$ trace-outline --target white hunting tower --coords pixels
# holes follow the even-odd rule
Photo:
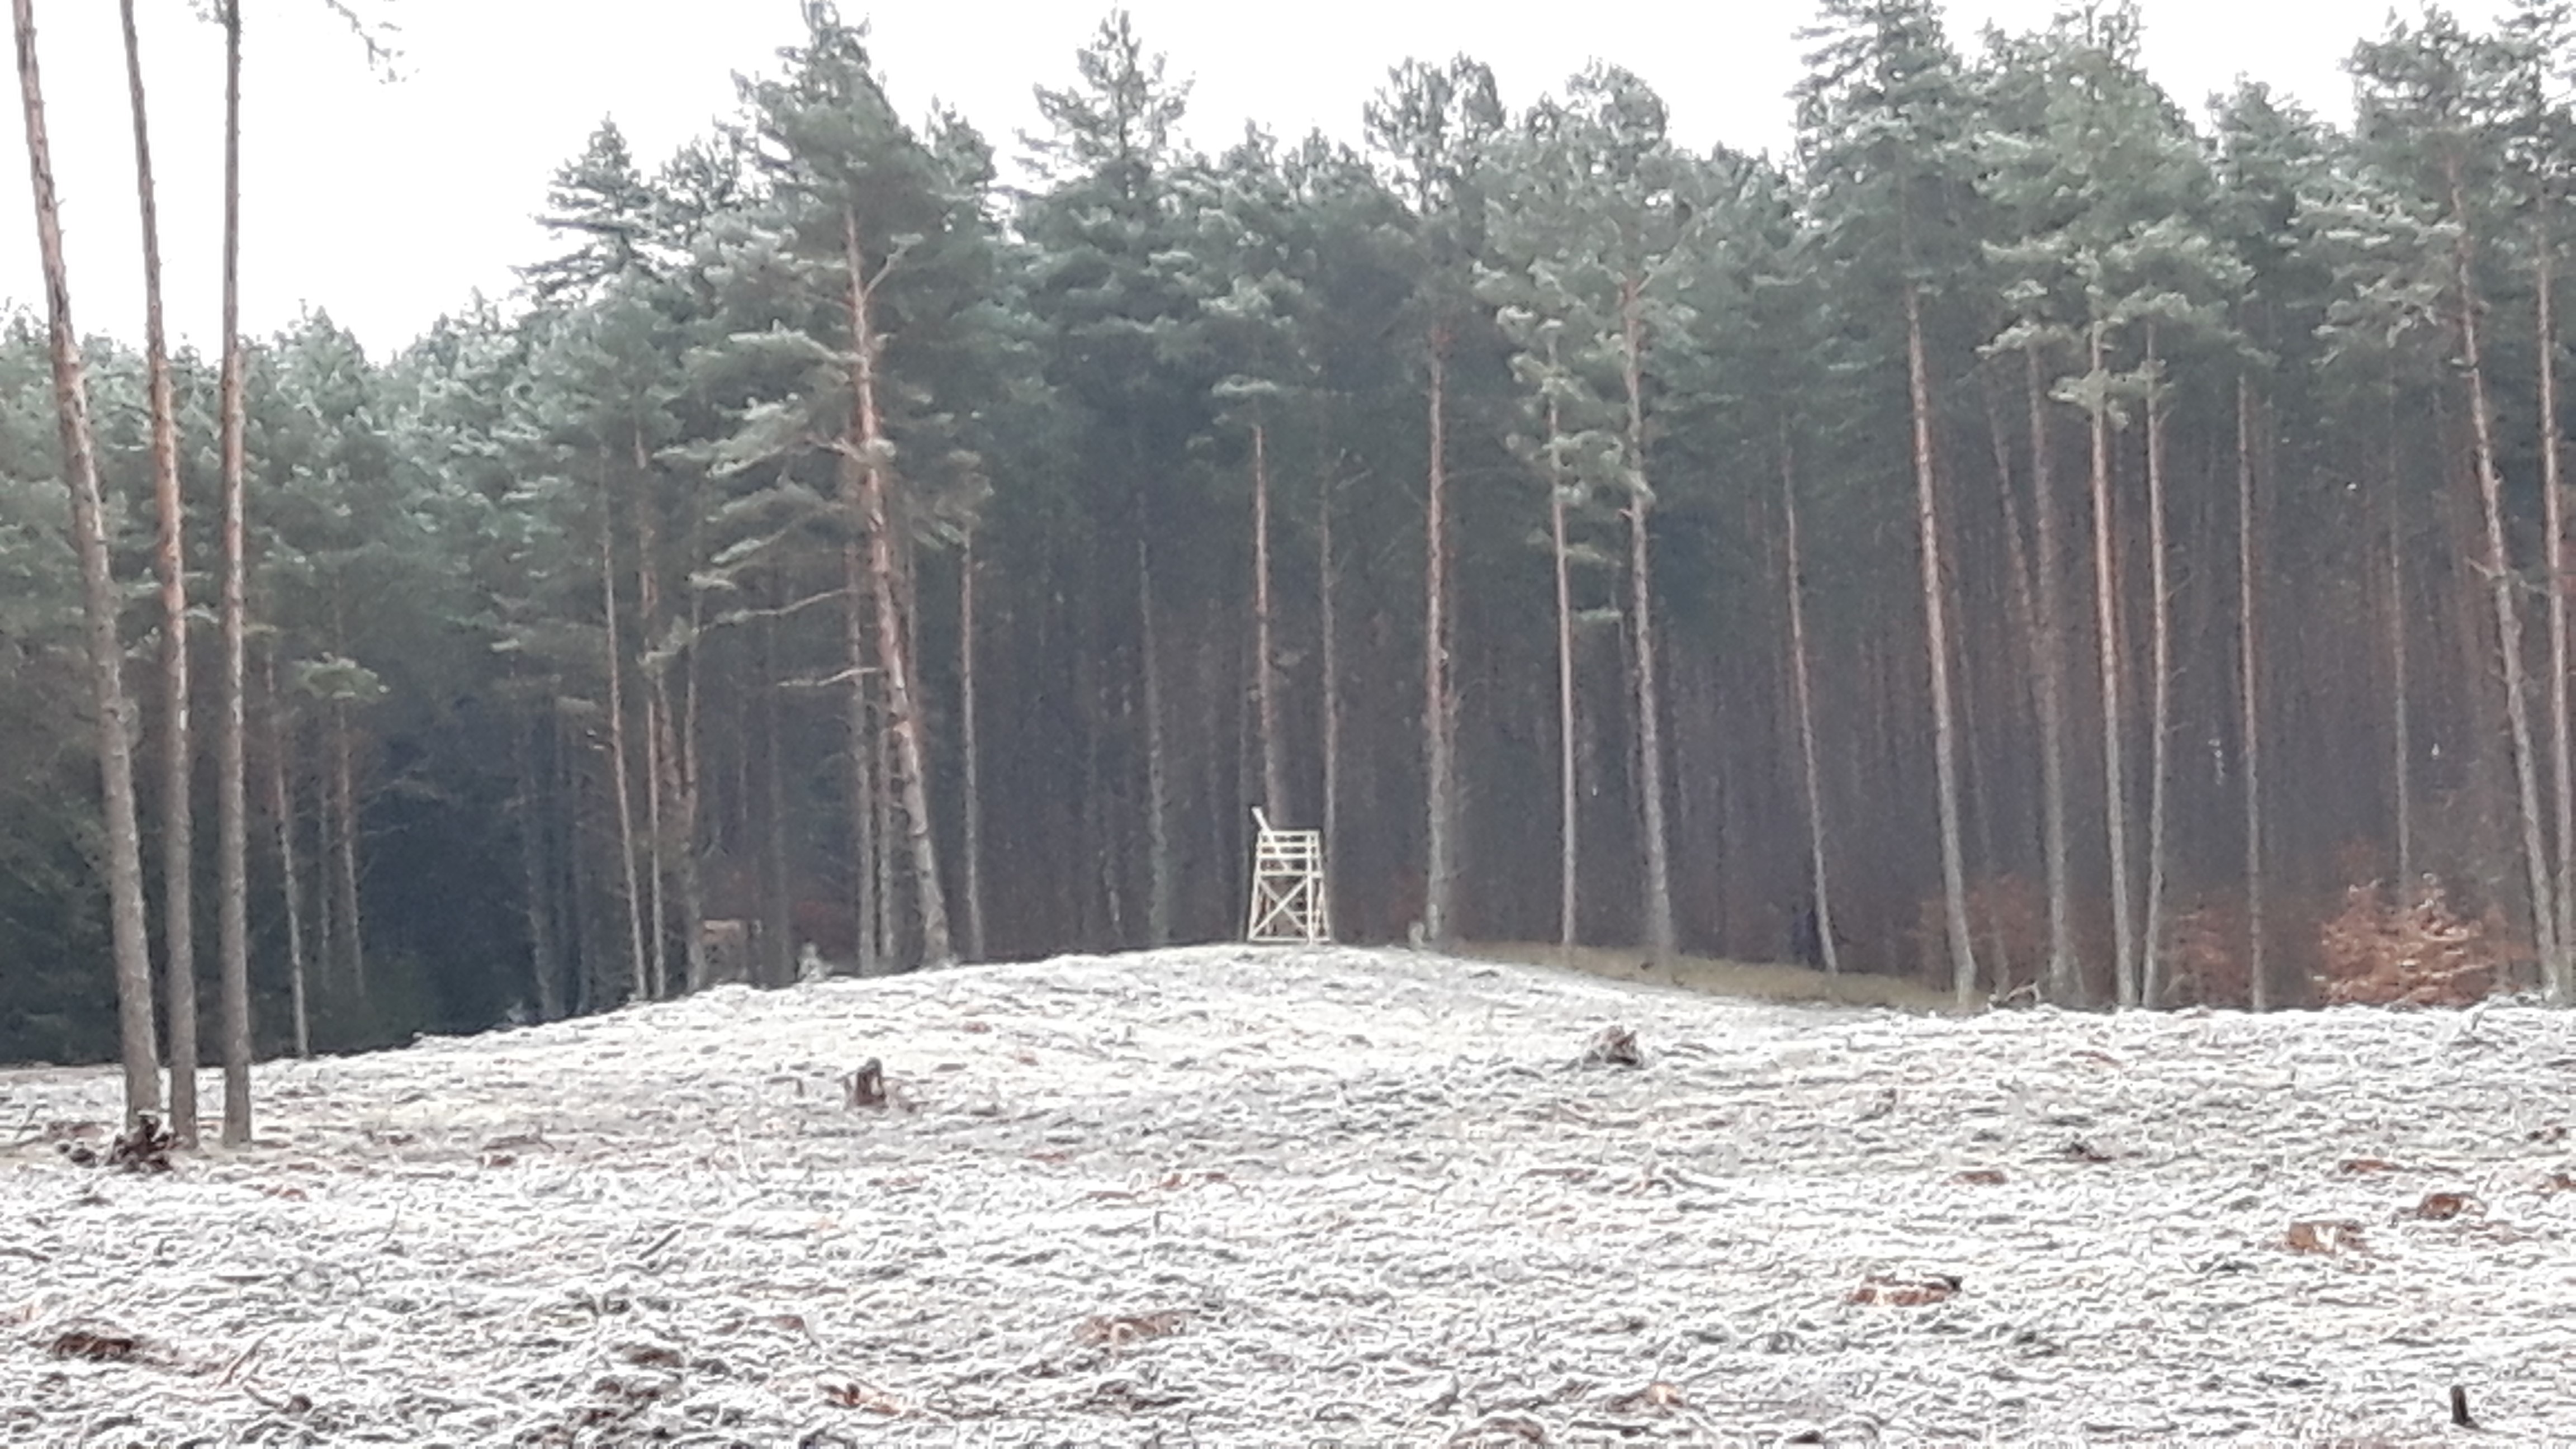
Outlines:
[[[1323,943],[1331,940],[1322,839],[1318,830],[1283,830],[1272,827],[1262,810],[1253,810],[1257,829],[1247,941],[1255,943]]]

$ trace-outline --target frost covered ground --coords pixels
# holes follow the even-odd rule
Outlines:
[[[1395,953],[1226,947],[743,992],[379,1055],[262,1067],[260,1146],[145,1177],[75,1166],[44,1139],[115,1115],[111,1073],[0,1073],[0,1374],[0,1442],[35,1444],[1202,1444],[2529,1443],[2576,1436],[2576,1111],[2576,1017],[2553,1012],[1916,1016],[1735,1002],[1545,971]],[[1612,1023],[1637,1031],[1643,1067],[1581,1062],[1587,1043]],[[852,1109],[842,1077],[870,1056],[883,1061],[891,1104]],[[2464,1385],[2483,1433],[2449,1427],[2449,1385]]]

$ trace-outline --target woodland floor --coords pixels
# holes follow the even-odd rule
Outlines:
[[[2502,1004],[2474,1012],[1930,1016],[1720,999],[1655,985],[1400,952],[1216,947],[746,991],[387,1053],[263,1066],[258,1148],[183,1157],[166,1175],[76,1166],[61,1145],[100,1145],[117,1084],[109,1071],[0,1072],[0,1339],[0,1442],[32,1444],[1236,1444],[2501,1443],[2576,1442],[2576,1016]],[[883,1061],[890,1105],[849,1107],[842,1077],[867,1057]],[[1642,1067],[1581,1060],[1610,1024],[1636,1029]],[[2457,1383],[2485,1432],[2448,1426]]]

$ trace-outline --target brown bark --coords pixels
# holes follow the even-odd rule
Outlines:
[[[854,506],[869,548],[871,584],[875,594],[877,634],[899,790],[921,921],[923,963],[938,967],[955,961],[929,806],[925,749],[905,621],[899,616],[895,544],[890,523],[890,451],[877,401],[878,339],[855,209],[844,208],[845,260],[849,270],[847,299],[855,362],[852,452],[843,460],[844,494]]]
[[[198,1141],[197,1075],[201,1060],[194,941],[194,866],[187,594],[184,567],[184,516],[177,457],[177,428],[163,314],[159,234],[145,89],[133,0],[119,0],[134,142],[144,270],[147,388],[157,536],[155,562],[161,606],[160,656],[164,707],[160,743],[163,870],[162,929],[169,1068],[169,1129],[181,1147],[195,1147]]]
[[[2250,377],[2240,376],[2237,391],[2237,445],[2241,739],[2248,935],[2249,1007],[2260,1012],[2272,1006],[2265,947],[2266,917],[2260,679],[2259,577],[2257,573],[2256,486],[2253,446],[2253,393]],[[2402,702],[2405,690],[2401,662],[2398,693]]]
[[[1146,827],[1148,862],[1147,946],[1160,947],[1171,944],[1177,877],[1171,822],[1171,794],[1160,640],[1156,620],[1150,553],[1140,517],[1136,548],[1139,672],[1145,741]]]
[[[1978,978],[1969,923],[1962,849],[1956,731],[1951,686],[1937,478],[1933,450],[1930,384],[1923,332],[1919,289],[1909,280],[1902,295],[1906,319],[1913,462],[1917,486],[1917,519],[1930,681],[1935,724],[1935,760],[1946,923],[1955,998],[1963,1005],[1973,1002]]]
[[[1319,564],[1318,576],[1322,729],[1323,795],[1321,825],[1323,835],[1328,935],[1333,930],[1329,914],[1339,897],[1334,879],[1340,835],[1342,790],[1340,661],[1336,606],[1336,570],[1333,527],[1334,474],[1326,472],[1319,491],[1318,534]]]
[[[117,590],[110,566],[83,366],[73,322],[36,47],[32,0],[13,0],[14,33],[39,248],[47,296],[53,386],[65,476],[71,500],[73,541],[82,577],[85,633],[107,837],[111,940],[117,990],[126,1120],[161,1111],[161,1086],[156,1060],[150,964],[131,750],[131,706],[123,684],[117,624]]]
[[[246,367],[239,327],[241,67],[242,24],[239,0],[218,0],[217,14],[225,33],[224,239],[222,244],[221,515],[222,574],[219,605],[222,664],[217,747],[218,821],[219,966],[225,1097],[223,1140],[226,1145],[247,1145],[252,1131],[250,1072],[253,1046],[249,990],[247,740]],[[309,1055],[309,1036],[300,972],[295,980],[298,1050]]]
[[[2452,160],[2449,179],[2452,214],[2460,224],[2455,260],[2463,357],[2469,382],[2475,469],[2485,524],[2486,568],[2503,664],[2504,701],[2513,759],[2535,942],[2556,996],[2565,993],[2565,965],[2560,953],[2552,877],[2544,837],[2522,641],[2518,580],[2513,573],[2506,535],[2492,411],[2487,391],[2479,323],[2482,304],[2475,282],[2473,241],[2457,159]]]
[[[2149,812],[2142,973],[2138,1003],[2153,1007],[2160,1004],[2163,970],[2162,916],[2167,882],[2167,831],[2171,768],[2170,743],[2174,665],[2173,655],[2164,446],[2165,442],[2156,329],[2151,321],[2145,334],[2147,469],[2150,522],[2150,620],[2153,676],[2151,680]]]
[[[562,1014],[561,978],[549,892],[546,887],[546,846],[541,829],[546,807],[537,775],[535,739],[542,739],[544,715],[538,715],[515,742],[518,789],[517,809],[525,895],[524,908],[530,935],[530,969],[537,1013],[541,1021],[558,1020]]]
[[[855,518],[842,550],[843,639],[846,671],[845,726],[849,767],[851,864],[850,901],[854,931],[855,969],[862,978],[875,975],[879,967],[875,921],[879,893],[875,877],[880,834],[877,829],[876,747],[869,690],[870,681],[867,579],[863,545]]]

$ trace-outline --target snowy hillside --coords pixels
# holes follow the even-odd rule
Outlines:
[[[2523,1442],[2576,1430],[2576,1016],[2544,1012],[1938,1017],[1749,1003],[1406,953],[1209,948],[746,992],[374,1056],[264,1067],[262,1147],[147,1176],[76,1166],[50,1141],[115,1115],[111,1072],[1,1073],[0,1438],[19,1443],[868,1444],[1453,1444],[2002,1442]],[[1580,1060],[1610,1024],[1636,1030],[1643,1067]],[[873,1056],[893,1100],[854,1109],[843,1078]],[[2453,1383],[2487,1433],[2449,1427]]]

